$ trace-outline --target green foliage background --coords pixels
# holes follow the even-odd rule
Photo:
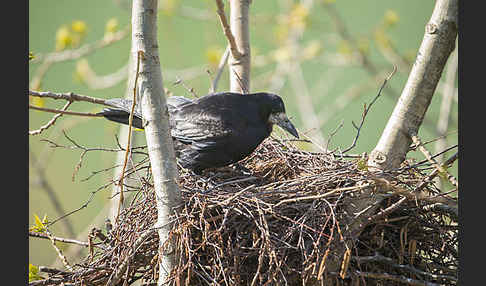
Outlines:
[[[92,192],[96,192],[88,206],[69,217],[76,232],[83,231],[108,201],[111,189],[95,191],[111,179],[112,172],[104,172],[86,181],[80,181],[95,171],[112,167],[115,154],[106,152],[91,152],[86,155],[74,182],[72,176],[80,155],[80,150],[54,149],[40,139],[49,139],[60,144],[71,145],[62,135],[62,129],[78,143],[88,147],[116,147],[117,124],[98,118],[62,116],[55,126],[36,136],[29,136],[29,148],[46,166],[46,176],[67,212],[77,209],[87,201]],[[316,111],[335,111],[334,100],[348,91],[352,86],[370,84],[347,105],[333,115],[319,130],[326,137],[343,121],[343,128],[333,137],[330,148],[349,146],[356,134],[350,121],[358,123],[361,118],[363,103],[370,103],[384,78],[370,82],[370,76],[357,62],[339,66],[329,64],[330,60],[347,59],[349,48],[341,39],[323,3],[328,1],[316,0],[305,21],[305,31],[301,40],[303,46],[312,41],[320,45],[320,54],[302,63],[302,70]],[[158,24],[160,57],[165,87],[177,95],[191,96],[182,85],[174,85],[174,72],[199,94],[205,94],[210,86],[210,79],[205,69],[215,72],[214,55],[225,50],[226,40],[215,12],[215,2],[211,0],[189,1],[161,0]],[[384,15],[393,11],[398,17],[398,22],[385,30],[386,35],[401,55],[413,61],[422,40],[425,26],[432,12],[434,1],[413,0],[403,1],[375,0],[365,1],[337,0],[334,4],[353,37],[367,49],[369,57],[378,68],[388,74],[393,67],[378,50],[373,34],[377,27],[383,27]],[[87,33],[80,44],[91,43],[104,37],[106,22],[115,17],[121,29],[130,23],[129,1],[65,0],[30,0],[29,5],[29,49],[34,55],[54,51],[56,43],[56,31],[63,25],[71,25],[73,20],[81,20],[87,24]],[[252,92],[263,90],[269,85],[259,81],[265,73],[273,70],[277,64],[270,56],[284,44],[277,38],[283,27],[280,20],[295,12],[297,1],[254,0],[250,7],[252,60],[265,56],[267,64],[260,66],[256,62],[252,68]],[[92,90],[75,78],[77,60],[54,64],[41,81],[42,91],[69,92],[104,98],[124,97],[126,81],[104,90]],[[376,103],[366,119],[358,144],[352,153],[370,152],[375,145],[396,102],[385,93]],[[130,37],[83,57],[98,75],[110,74],[125,65],[129,57]],[[54,220],[57,216],[46,194],[38,185],[36,172],[30,167],[29,210],[29,226],[34,223],[34,214]],[[50,265],[56,257],[49,241],[31,238],[29,242],[29,262],[35,265]],[[312,137],[316,131],[303,130],[303,116],[297,112],[298,96],[286,81],[279,93],[285,100],[287,109],[298,129]],[[436,94],[426,117],[433,125],[421,127],[420,134],[424,142],[437,137],[434,131],[438,116],[441,96]],[[37,129],[51,119],[53,114],[29,111],[29,130]],[[400,94],[409,72],[398,72],[388,84]],[[97,112],[103,107],[75,102],[69,110]],[[176,72],[193,67],[200,67],[200,75],[192,79],[184,79],[184,74]],[[457,102],[454,102],[449,131],[457,131]],[[60,236],[67,236],[60,222],[51,227],[51,233]],[[225,69],[218,91],[228,89],[228,77]],[[65,103],[46,100],[45,107],[61,108]],[[197,11],[207,18],[201,20],[187,15],[187,11]],[[30,81],[40,65],[29,64],[29,77]],[[457,142],[457,132],[447,137],[449,147]],[[419,160],[424,157],[418,152],[412,152]],[[171,70],[173,76],[166,76],[165,71]],[[457,176],[457,167],[451,171]],[[58,243],[63,250],[67,245]],[[254,86],[262,88],[255,91]]]

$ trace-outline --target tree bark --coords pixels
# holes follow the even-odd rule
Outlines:
[[[167,279],[176,263],[173,241],[167,241],[171,225],[169,218],[174,213],[174,208],[181,203],[181,195],[177,183],[178,173],[173,145],[170,132],[165,95],[163,87],[157,39],[157,0],[134,0],[132,10],[132,52],[143,51],[144,55],[141,61],[138,85],[138,90],[141,98],[142,114],[144,118],[146,138],[155,192],[158,217],[157,223],[159,238],[159,276],[158,285],[165,285]]]
[[[405,158],[412,141],[411,137],[417,133],[431,100],[447,60],[454,47],[458,29],[458,0],[437,0],[430,20],[426,26],[424,37],[415,62],[408,79],[396,106],[377,145],[370,155],[368,162],[371,170],[386,170],[392,168],[398,168]],[[358,196],[345,203],[348,214],[360,214],[347,224],[346,237],[350,238],[336,245],[333,249],[337,255],[326,262],[328,271],[337,272],[341,270],[341,262],[345,252],[354,242],[369,222],[368,218],[377,212],[383,199],[381,195],[382,191],[371,188],[365,190]],[[376,187],[380,189],[384,188],[376,181]]]
[[[368,165],[376,169],[385,170],[399,167],[406,155],[412,142],[411,136],[417,134],[445,65],[449,56],[454,49],[458,28],[458,0],[437,0],[432,16],[426,27],[424,37],[415,61],[404,89],[377,145],[371,153],[369,158]]]
[[[230,0],[230,27],[236,43],[240,55],[235,55],[231,52],[228,61],[230,84],[230,92],[248,93],[250,90],[250,72],[251,56],[250,47],[249,24],[249,6],[252,0]]]

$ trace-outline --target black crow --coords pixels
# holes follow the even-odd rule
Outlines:
[[[225,166],[236,162],[250,155],[264,139],[270,135],[273,125],[276,124],[294,136],[299,137],[297,131],[286,115],[283,101],[278,95],[264,92],[249,94],[244,94],[228,92],[210,94],[193,100],[178,96],[172,96],[167,98],[171,135],[174,140],[174,148],[178,159],[182,167],[189,169],[200,175],[203,169]],[[99,114],[110,120],[125,124],[128,124],[132,101],[125,99],[109,99],[106,103],[114,108],[105,108]],[[133,127],[143,129],[144,125],[141,114],[140,107],[136,105],[133,120]]]

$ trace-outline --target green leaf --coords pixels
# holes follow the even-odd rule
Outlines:
[[[37,232],[42,233],[46,231],[46,226],[44,225],[48,223],[47,217],[45,214],[44,217],[42,220],[35,214],[34,215],[34,225],[30,227],[29,231],[33,231]]]
[[[43,277],[38,274],[39,272],[39,271],[38,267],[32,264],[29,264],[29,282],[33,282],[32,281],[44,279],[44,277]]]

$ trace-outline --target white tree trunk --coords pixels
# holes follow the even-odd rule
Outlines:
[[[454,49],[458,28],[458,0],[437,0],[430,20],[426,26],[424,37],[415,61],[404,89],[375,149],[371,153],[368,163],[371,167],[383,170],[399,167],[406,155],[412,142],[411,136],[417,134],[445,65],[449,56]]]
[[[231,52],[228,61],[230,84],[230,91],[243,93],[246,92],[250,92],[250,72],[251,56],[250,47],[249,24],[249,7],[251,0],[230,0],[230,27],[233,35],[239,52],[242,56],[236,57]]]
[[[430,102],[447,60],[455,45],[455,39],[457,35],[458,0],[437,0],[430,20],[426,27],[426,31],[415,62],[401,96],[376,147],[371,153],[368,162],[372,169],[379,169],[383,170],[399,167],[404,159],[412,141],[411,136],[417,133]],[[340,256],[333,257],[326,262],[328,271],[338,272],[341,267],[342,258],[346,249],[345,245],[351,246],[368,223],[368,218],[376,213],[383,198],[381,191],[371,188],[363,191],[361,195],[345,203],[348,213],[359,214],[346,229],[348,239],[342,244],[338,244],[334,249]]]
[[[173,243],[167,240],[171,225],[169,218],[173,212],[173,208],[181,203],[181,196],[177,183],[178,173],[169,125],[165,95],[162,83],[162,77],[159,56],[157,37],[157,0],[134,0],[132,10],[132,52],[143,51],[144,57],[140,64],[140,73],[138,81],[138,91],[141,98],[142,112],[144,119],[146,139],[151,166],[157,206],[158,220],[156,225],[159,229],[159,278],[158,285],[164,285],[167,278],[176,263],[175,253]],[[163,244],[167,242],[169,247],[163,248]]]

